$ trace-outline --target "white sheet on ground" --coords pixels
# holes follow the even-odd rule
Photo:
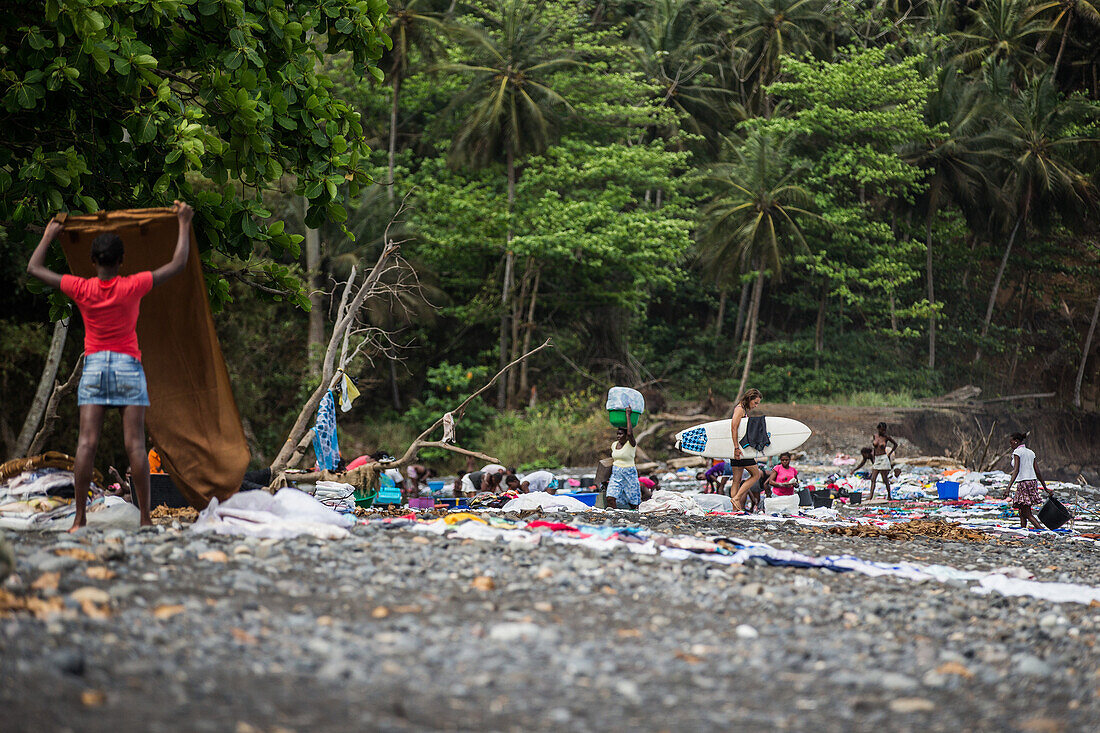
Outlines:
[[[732,502],[730,498],[724,495],[720,494],[687,493],[685,495],[693,499],[698,506],[706,512],[732,512],[733,508]]]
[[[1070,602],[1085,604],[1100,603],[1100,588],[1081,584],[1058,582],[1044,582],[1010,577],[1000,574],[991,574],[980,579],[979,585],[972,588],[973,592],[981,594],[996,592],[1006,596],[1029,596],[1059,603]]]
[[[666,511],[678,512],[693,516],[701,516],[705,513],[693,497],[677,492],[660,490],[653,493],[652,499],[642,502],[638,510],[642,513],[646,513]]]
[[[799,509],[799,496],[795,494],[788,496],[774,496],[769,498],[765,498],[764,503],[765,513],[771,515],[788,515],[797,513]]]
[[[503,511],[522,511],[540,508],[544,510],[562,510],[572,512],[591,510],[593,508],[572,497],[560,495],[554,495],[544,492],[534,492],[521,495],[507,502],[503,507]]]
[[[193,531],[281,539],[307,534],[324,539],[338,539],[350,536],[346,528],[354,524],[354,518],[349,515],[342,515],[326,507],[310,495],[295,489],[284,488],[274,495],[262,490],[239,492],[224,502],[214,499],[200,514],[191,527]]]

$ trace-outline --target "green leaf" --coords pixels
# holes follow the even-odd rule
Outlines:
[[[136,138],[139,143],[147,143],[153,140],[156,136],[158,131],[156,123],[152,115],[147,114],[139,118],[136,129]]]

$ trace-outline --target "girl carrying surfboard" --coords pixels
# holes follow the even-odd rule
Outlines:
[[[730,423],[734,448],[734,455],[730,465],[733,471],[733,484],[731,488],[731,499],[734,506],[734,511],[744,511],[746,497],[754,485],[761,479],[762,473],[753,458],[743,458],[743,452],[738,441],[738,430],[742,419],[747,418],[750,412],[759,406],[762,401],[762,394],[758,389],[750,388],[743,394],[734,410]],[[743,485],[741,482],[745,468],[749,473],[749,478]]]

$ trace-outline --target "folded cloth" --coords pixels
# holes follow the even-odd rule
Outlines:
[[[764,451],[770,444],[770,437],[767,431],[766,417],[762,416],[751,416],[747,418],[746,432],[744,437],[740,442],[741,448],[751,447],[758,451]]]

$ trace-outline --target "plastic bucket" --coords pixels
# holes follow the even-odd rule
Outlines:
[[[959,482],[942,480],[936,483],[938,498],[942,500],[957,500],[959,497]]]
[[[609,419],[612,426],[618,428],[626,428],[626,410],[608,410]],[[631,423],[632,427],[636,427],[640,417],[640,413],[636,412],[631,412]]]
[[[427,483],[430,491],[433,493],[436,493],[443,489],[445,482],[442,480],[429,480]]]
[[[813,508],[827,507],[831,507],[833,503],[831,492],[829,489],[821,489],[811,492],[811,496]]]
[[[1053,496],[1050,496],[1039,511],[1038,516],[1039,520],[1047,527],[1052,530],[1058,529],[1068,522],[1073,517],[1068,509],[1057,499]]]
[[[799,506],[812,506],[813,504],[810,488],[803,488],[798,490],[797,494],[799,498]]]
[[[574,493],[562,494],[574,498],[589,506],[595,506],[598,498],[600,494],[597,492],[586,492],[582,493]]]
[[[862,500],[862,491],[856,491],[854,492],[849,492],[847,495],[850,505],[854,505],[861,504]]]
[[[409,499],[409,507],[412,508],[431,509],[435,507],[435,499],[428,497],[413,497]]]

